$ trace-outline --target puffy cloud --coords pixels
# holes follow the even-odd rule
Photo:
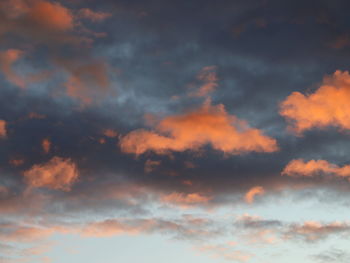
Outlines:
[[[343,72],[338,70],[333,75],[325,77],[321,86],[313,93],[305,95],[299,92],[294,92],[285,99],[280,105],[280,114],[290,122],[289,129],[299,134],[307,130],[314,128],[324,128],[328,126],[334,126],[348,130],[350,129],[350,107],[349,103],[350,95],[350,76],[348,71]]]
[[[100,12],[102,11],[97,12],[92,10],[88,8],[83,8],[79,10],[78,15],[81,18],[87,19],[92,21],[93,22],[100,22],[110,17],[113,14],[106,12]]]
[[[260,186],[254,186],[256,187],[252,187],[245,195],[245,201],[248,203],[253,203],[254,201],[255,196],[258,195],[263,195],[265,192],[264,188]]]
[[[123,152],[139,155],[148,151],[152,151],[159,154],[165,154],[170,151],[175,151],[179,152],[189,150],[197,150],[204,145],[209,144],[216,150],[229,154],[240,154],[248,152],[273,152],[278,150],[276,140],[265,135],[258,129],[248,127],[245,121],[240,120],[233,115],[228,114],[222,104],[212,106],[208,100],[198,109],[182,114],[165,117],[155,128],[155,131],[150,131],[143,129],[139,129],[131,132],[121,138],[120,145]]]
[[[23,175],[24,175],[26,183],[31,187],[45,187],[58,190],[69,191],[71,187],[78,177],[78,173],[76,165],[69,159],[65,159],[60,157],[54,157],[46,163],[39,165],[33,165],[30,169],[25,171]]]
[[[6,126],[7,125],[6,121],[2,120],[0,120],[0,138],[5,138],[7,137],[7,133]]]
[[[10,82],[22,88],[26,87],[25,86],[25,82],[24,79],[15,72],[12,67],[15,62],[23,56],[23,51],[16,49],[10,49],[0,52],[0,68],[6,79]]]
[[[350,177],[350,165],[346,165],[342,167],[340,167],[325,160],[311,160],[306,162],[302,159],[296,159],[289,162],[282,172],[282,175],[292,176],[296,177],[300,176],[311,177],[319,175],[330,175],[340,177]]]

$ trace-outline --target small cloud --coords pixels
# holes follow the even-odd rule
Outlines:
[[[49,153],[51,146],[51,142],[48,138],[44,138],[46,139],[43,139],[41,143],[43,151],[47,154]]]
[[[103,131],[103,135],[110,138],[114,138],[118,136],[118,133],[115,131],[111,129],[106,129]]]
[[[350,117],[349,119],[350,106],[349,102],[350,98],[350,76],[348,71],[344,71],[344,72],[337,70],[333,75],[325,77],[321,86],[313,93],[305,95],[299,92],[294,92],[285,99],[280,105],[280,114],[289,121],[288,129],[298,134],[300,134],[307,130],[314,128],[325,128],[330,126],[337,127],[343,130],[350,130]]]
[[[108,18],[112,16],[112,14],[111,13],[98,11],[97,12],[92,10],[88,8],[83,8],[78,11],[78,17],[80,18],[87,19],[93,22],[101,22]]]
[[[313,177],[321,175],[329,176],[342,177],[350,177],[350,165],[347,165],[340,167],[325,160],[315,160],[305,161],[302,159],[297,159],[289,162],[286,166],[282,172],[282,176],[283,175],[294,177]]]
[[[3,74],[8,81],[13,84],[21,88],[25,88],[25,82],[24,78],[17,74],[13,68],[13,64],[17,61],[23,56],[24,52],[18,49],[9,49],[4,51],[0,52],[0,68]]]
[[[147,160],[145,163],[144,167],[144,171],[147,173],[151,173],[155,168],[161,164],[161,161]]]
[[[0,138],[6,138],[7,136],[7,131],[6,127],[7,125],[6,121],[2,120],[0,120]]]
[[[38,165],[33,165],[30,169],[25,171],[23,175],[27,184],[31,187],[35,188],[40,187],[44,187],[57,190],[69,191],[78,178],[78,173],[76,165],[70,159],[66,159],[59,157],[54,157],[46,163]]]
[[[209,202],[212,198],[213,197],[203,195],[199,193],[194,193],[184,194],[186,193],[173,192],[173,193],[166,195],[162,196],[161,199],[162,202],[170,204],[178,205],[185,208],[189,206],[200,204],[205,204]]]
[[[254,186],[256,187],[252,187],[245,195],[245,201],[250,204],[254,202],[254,200],[255,196],[259,195],[263,195],[265,192],[264,188],[260,186]]]

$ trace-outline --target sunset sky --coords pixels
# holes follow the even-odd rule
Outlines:
[[[350,2],[345,0],[322,1],[240,0],[55,0],[0,0],[0,263],[333,263],[350,263],[350,45]]]

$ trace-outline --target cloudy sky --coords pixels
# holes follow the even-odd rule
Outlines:
[[[208,1],[134,0],[1,0],[0,5],[0,263],[180,263],[223,263],[227,262],[276,263],[344,263],[350,261],[350,76],[349,72],[350,38],[349,2],[340,0],[329,1],[231,0]]]

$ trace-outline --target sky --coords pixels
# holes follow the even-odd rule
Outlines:
[[[164,0],[2,0],[0,4],[0,263],[198,263],[296,263],[346,263],[350,261],[350,102],[350,21],[348,17],[349,1],[209,0],[176,1]]]

